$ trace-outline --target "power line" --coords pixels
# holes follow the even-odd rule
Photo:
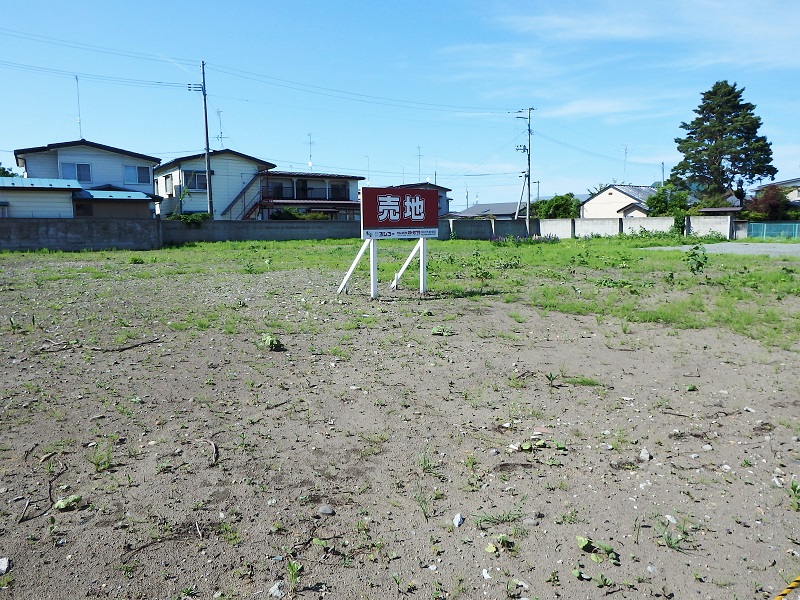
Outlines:
[[[209,65],[209,69],[218,72],[248,80],[283,88],[313,94],[359,102],[419,110],[447,112],[458,112],[471,111],[484,112],[492,114],[506,114],[509,109],[486,108],[428,103],[424,102],[396,99],[369,95],[323,87],[281,79],[217,65]]]
[[[69,71],[10,62],[6,61],[0,61],[0,65],[17,70],[42,73],[73,78],[77,76],[87,80],[120,85],[125,85],[141,87],[186,88],[186,83],[155,81],[99,75]]]
[[[2,35],[65,47],[106,54],[138,59],[181,64],[195,66],[200,60],[185,59],[155,55],[132,51],[126,51],[76,42],[75,42],[12,30],[5,28],[0,28],[0,35]]]

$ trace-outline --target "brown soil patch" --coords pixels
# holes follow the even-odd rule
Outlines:
[[[664,598],[769,598],[800,573],[800,513],[791,510],[790,482],[800,475],[798,356],[719,330],[690,331],[615,322],[537,311],[523,303],[505,303],[499,298],[423,298],[404,290],[370,302],[361,284],[349,296],[335,297],[338,273],[276,272],[263,275],[222,275],[210,281],[177,274],[173,281],[82,277],[33,285],[22,261],[0,279],[3,313],[0,348],[0,555],[11,559],[11,582],[0,598],[266,598],[271,588],[290,594],[288,560],[304,566],[293,594],[302,598],[535,598],[659,597]],[[279,335],[286,351],[269,351],[264,333]],[[55,501],[80,495],[72,510],[58,511]],[[619,560],[612,560],[597,544],[611,545]],[[581,549],[577,536],[593,540]],[[319,514],[325,504],[336,514]]]

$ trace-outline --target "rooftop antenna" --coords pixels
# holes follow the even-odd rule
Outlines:
[[[626,143],[624,146],[623,144],[624,153],[623,174],[623,182],[621,183],[625,184],[626,182],[626,175],[627,159],[627,155],[628,149]]]
[[[79,134],[79,138],[83,140],[82,129],[81,118],[80,99],[79,80],[77,75],[75,76],[77,95],[78,117]]]
[[[312,155],[312,144],[313,146],[312,137],[312,133],[308,133],[308,137],[309,141],[308,140],[309,150],[309,156],[308,167],[313,170]]]
[[[224,136],[222,126],[221,119],[221,115],[222,111],[218,109],[216,112],[217,114],[219,125],[219,134],[216,138],[220,144],[220,148],[224,148],[224,144],[223,144],[222,140],[227,138],[229,136]]]

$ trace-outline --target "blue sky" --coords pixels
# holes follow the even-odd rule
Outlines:
[[[736,82],[763,121],[761,132],[771,141],[779,180],[800,177],[800,53],[796,49],[800,4],[789,0],[637,0],[422,1],[356,3],[303,0],[288,3],[266,2],[60,2],[46,0],[5,6],[0,24],[0,114],[0,163],[14,167],[13,149],[79,139],[78,88],[83,138],[168,160],[204,149],[201,96],[185,87],[200,80],[200,61],[206,61],[211,148],[226,147],[277,163],[279,169],[307,170],[310,153],[313,171],[361,175],[374,187],[429,179],[450,188],[456,210],[469,204],[519,200],[527,158],[515,146],[527,143],[525,123],[515,111],[532,107],[532,189],[543,196],[566,192],[583,193],[601,183],[651,184],[680,159],[674,144],[681,122],[691,120],[704,92],[721,79]]]

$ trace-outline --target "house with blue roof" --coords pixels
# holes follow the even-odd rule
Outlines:
[[[0,177],[0,217],[15,218],[149,218],[160,198],[154,194],[153,169],[162,161],[158,158],[82,139],[14,150],[17,166],[24,169],[24,177]]]

